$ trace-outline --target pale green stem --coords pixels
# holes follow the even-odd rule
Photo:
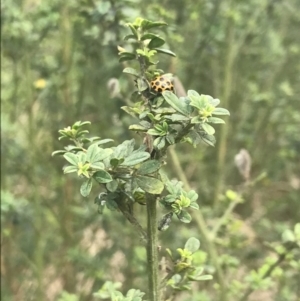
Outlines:
[[[147,239],[148,237],[147,244],[147,256],[148,278],[148,292],[150,301],[159,301],[158,286],[158,268],[157,233],[157,216],[156,197],[153,195],[147,194]]]
[[[234,42],[235,25],[233,20],[231,18],[229,21],[227,33],[227,45],[228,45],[225,58],[223,91],[221,99],[223,107],[228,107],[232,88],[233,68],[236,50],[233,44]],[[218,200],[220,194],[223,188],[224,182],[225,170],[224,172],[226,154],[227,150],[227,144],[228,124],[226,124],[220,128],[220,136],[218,142],[218,154],[217,169],[214,194],[214,204],[216,204]],[[226,116],[223,121],[227,122],[228,118]]]

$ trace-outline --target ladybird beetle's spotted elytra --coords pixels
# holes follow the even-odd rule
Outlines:
[[[174,92],[174,86],[170,78],[162,75],[163,76],[159,76],[153,79],[150,84],[151,84],[151,88],[155,91],[159,93],[161,93],[164,91],[170,91]]]

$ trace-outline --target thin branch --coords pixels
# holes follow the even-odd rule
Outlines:
[[[159,301],[158,284],[158,266],[157,235],[158,230],[157,227],[157,208],[156,199],[155,195],[150,194],[146,192],[147,208],[147,234],[148,238],[147,243],[147,254],[148,276],[148,286],[149,300],[154,301]]]
[[[135,217],[133,216],[123,204],[123,202],[117,202],[118,206],[118,207],[126,219],[132,224],[139,234],[143,243],[146,245],[147,241],[147,234],[146,232]]]
[[[272,264],[266,272],[262,275],[261,280],[262,280],[270,276],[274,269],[282,263],[285,259],[287,255],[292,248],[291,247],[288,251],[282,254],[280,254],[276,262]],[[254,289],[250,287],[249,287],[244,294],[239,300],[240,301],[244,301],[248,300],[248,298],[253,291],[254,293]]]
[[[211,234],[211,239],[214,240],[217,235],[218,232],[221,227],[226,221],[227,220],[234,209],[240,202],[240,198],[238,196],[237,199],[231,202],[230,203],[228,207],[221,218],[219,219],[217,223],[212,230],[210,236]]]

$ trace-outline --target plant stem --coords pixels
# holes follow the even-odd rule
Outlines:
[[[159,301],[158,286],[158,263],[157,244],[158,240],[157,217],[156,196],[148,193],[146,193],[147,219],[147,244],[146,248],[147,252],[147,259],[148,281],[148,295],[149,301]],[[142,78],[145,78],[145,74],[147,67],[144,58],[138,54],[138,59]],[[143,41],[139,40],[140,48],[143,49]],[[159,159],[160,155],[159,152],[155,154],[156,159]]]
[[[189,187],[189,184],[184,172],[181,166],[180,161],[176,153],[175,148],[174,146],[170,146],[168,150],[169,150],[169,154],[171,158],[173,165],[174,168],[180,181],[182,181],[184,185],[184,187]]]
[[[150,301],[159,301],[158,288],[158,265],[157,242],[157,218],[156,197],[150,194],[146,194],[147,200],[147,232],[148,236],[147,245],[147,255],[148,277],[148,292]]]
[[[222,100],[224,107],[228,107],[232,88],[233,66],[235,58],[236,50],[234,46],[235,31],[235,27],[234,20],[230,19],[227,26],[227,44],[226,57],[224,69],[224,77],[223,81],[224,83],[223,87]],[[216,183],[214,193],[214,206],[217,202],[220,194],[223,188],[225,173],[225,162],[227,150],[227,142],[228,128],[229,126],[227,122],[228,118],[225,116],[224,120],[227,124],[220,128],[220,135],[218,145],[218,150],[217,173],[216,172],[217,177],[215,183]],[[233,5],[231,1],[229,1],[231,7]]]

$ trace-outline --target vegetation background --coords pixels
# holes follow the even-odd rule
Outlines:
[[[251,180],[260,177],[256,184],[243,194],[244,202],[238,206],[222,228],[217,245],[221,263],[233,291],[251,271],[260,267],[265,257],[273,254],[267,243],[278,243],[284,230],[293,228],[300,219],[300,38],[300,2],[296,0],[184,0],[122,0],[64,0],[1,0],[1,135],[1,300],[58,300],[62,301],[93,300],[93,295],[106,280],[122,282],[124,292],[133,287],[146,291],[145,270],[145,251],[131,227],[118,212],[106,211],[100,216],[93,199],[80,197],[78,181],[75,176],[63,176],[61,157],[51,158],[51,152],[61,148],[57,131],[79,120],[92,122],[91,134],[114,139],[118,143],[133,137],[141,143],[142,137],[128,132],[128,126],[133,120],[119,109],[125,104],[134,88],[132,79],[121,73],[124,67],[118,61],[117,45],[123,46],[122,38],[129,32],[125,24],[139,16],[153,20],[165,20],[170,26],[166,39],[171,50],[178,54],[176,59],[162,59],[159,67],[178,76],[186,90],[193,89],[220,99],[222,106],[232,113],[226,124],[217,128],[217,144],[215,148],[203,145],[195,149],[187,146],[178,146],[176,150],[178,157],[169,156],[166,173],[187,182],[199,195],[199,204],[210,228],[228,205],[231,191],[239,191],[244,181],[234,164],[234,157],[243,148],[250,153],[252,160]],[[296,254],[295,260],[282,265],[276,279],[252,293],[248,300],[299,301],[300,256]],[[183,246],[188,237],[193,236],[202,239],[195,222],[186,226],[175,222],[166,232],[161,233],[162,248],[175,249]],[[194,287],[192,295],[181,295],[175,300],[212,300],[217,283],[213,280]],[[214,273],[209,258],[205,260],[206,271]],[[202,257],[207,258],[206,245],[202,245]]]

